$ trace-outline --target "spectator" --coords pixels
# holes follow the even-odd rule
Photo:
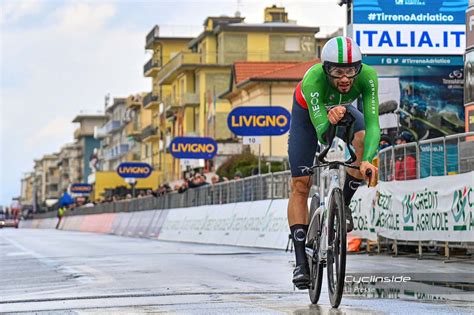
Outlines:
[[[243,178],[243,176],[241,172],[239,171],[237,171],[234,175],[234,180],[239,180]]]
[[[216,184],[218,183],[220,178],[218,177],[220,176],[214,175],[211,177],[211,180],[212,184]]]
[[[389,135],[382,134],[380,139],[379,146],[379,151],[390,146],[392,146],[392,141]]]
[[[395,180],[405,180],[416,179],[416,158],[411,154],[407,153],[405,154],[401,154],[396,157],[395,168]],[[414,141],[413,137],[408,131],[404,131],[398,135],[395,139],[395,145],[402,145]]]
[[[178,188],[178,193],[183,193],[188,190],[189,186],[188,185],[188,181],[185,180],[183,184]]]

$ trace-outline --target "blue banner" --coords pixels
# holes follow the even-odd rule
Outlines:
[[[211,138],[205,137],[175,137],[171,143],[169,149],[173,157],[179,159],[211,159],[217,154],[218,146],[215,140]]]
[[[463,56],[397,56],[393,55],[388,56],[363,56],[362,62],[369,65],[374,65],[381,66],[379,65],[398,66],[406,66],[410,67],[417,66],[463,66],[464,64]]]
[[[465,25],[465,12],[468,6],[468,0],[353,0],[353,23],[356,24],[460,24]]]
[[[284,107],[276,106],[241,106],[243,107],[238,107],[232,110],[228,116],[228,120],[227,121],[229,129],[235,134],[239,136],[275,136],[284,134],[289,130],[291,115]]]
[[[81,194],[89,194],[91,193],[93,189],[92,185],[84,183],[74,183],[76,184],[72,184],[70,190],[72,193]]]
[[[124,178],[146,178],[150,176],[153,170],[153,169],[149,164],[140,162],[126,162],[122,163],[118,166],[117,171],[118,175]]]

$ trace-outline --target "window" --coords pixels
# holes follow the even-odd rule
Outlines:
[[[286,37],[285,40],[285,51],[288,52],[299,52],[300,50],[300,38],[298,37]]]

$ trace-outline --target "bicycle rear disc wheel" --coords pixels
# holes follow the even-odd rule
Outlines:
[[[330,300],[332,307],[337,308],[341,301],[344,287],[344,283],[346,262],[346,225],[344,205],[342,190],[339,187],[332,190],[328,214],[328,240],[327,263],[328,288]]]
[[[308,238],[311,244],[311,247],[313,251],[313,257],[307,255],[309,265],[310,275],[310,284],[308,292],[312,304],[316,304],[319,300],[321,292],[322,283],[323,275],[323,264],[319,260],[318,254],[319,238],[319,232],[321,219],[318,215],[314,220],[312,220],[314,213],[319,206],[319,197],[313,196],[310,208],[310,215],[311,225],[309,229]],[[315,202],[317,198],[318,202]]]

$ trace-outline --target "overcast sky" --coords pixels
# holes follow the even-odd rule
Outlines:
[[[33,159],[39,159],[45,154],[57,152],[63,144],[73,142],[73,130],[78,127],[70,121],[83,110],[91,113],[103,110],[104,97],[108,92],[113,97],[127,96],[138,92],[151,90],[151,80],[143,77],[143,65],[152,55],[144,49],[145,37],[154,25],[159,24],[161,36],[197,36],[203,29],[202,24],[207,16],[233,15],[238,8],[247,23],[263,23],[263,8],[274,4],[285,6],[290,19],[297,20],[298,24],[308,26],[321,26],[324,31],[332,31],[345,24],[344,9],[338,6],[335,0],[282,1],[252,0],[231,0],[115,1],[40,1],[0,0],[0,104],[0,205],[9,205],[12,197],[20,196],[21,178],[24,173],[33,171]]]

